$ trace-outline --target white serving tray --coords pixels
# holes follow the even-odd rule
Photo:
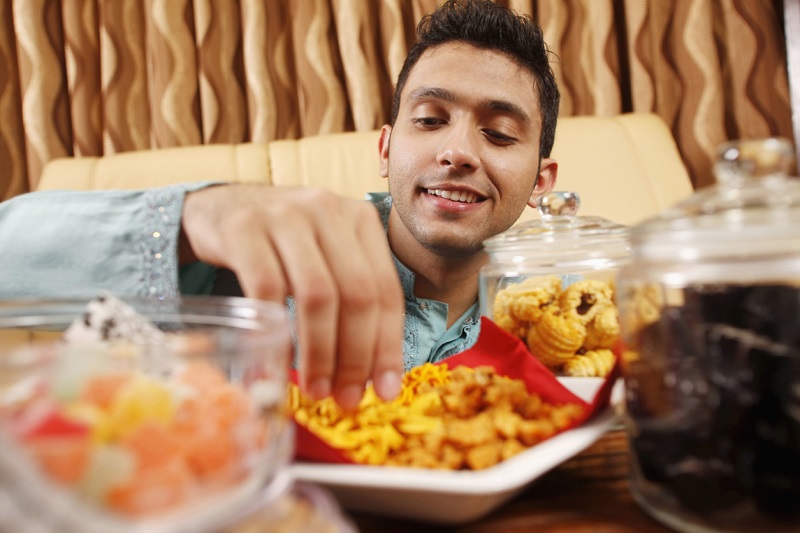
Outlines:
[[[346,510],[400,517],[405,519],[448,524],[464,523],[482,517],[516,495],[536,479],[588,447],[619,422],[616,407],[623,397],[622,381],[618,381],[613,391],[611,406],[587,423],[555,436],[491,468],[479,471],[443,471],[426,469],[298,462],[292,466],[295,479],[324,486],[330,490]],[[582,399],[590,402],[603,380],[596,378],[559,378],[565,386]]]

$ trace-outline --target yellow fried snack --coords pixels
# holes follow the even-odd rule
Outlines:
[[[649,325],[658,321],[661,313],[660,310],[664,305],[664,299],[658,287],[653,285],[645,285],[627,289],[625,298],[624,299],[624,311],[622,314],[624,318],[627,330],[631,332],[636,332]]]
[[[589,351],[581,355],[576,355],[565,362],[562,370],[565,375],[577,377],[605,377],[610,373],[614,365],[616,358],[614,353],[608,349],[598,349]]]
[[[458,367],[450,371],[446,364],[435,365],[426,363],[404,374],[401,396],[391,401],[382,401],[369,386],[356,412],[344,413],[330,397],[313,403],[302,395],[296,385],[290,384],[289,407],[296,420],[332,446],[343,451],[357,463],[444,469],[481,469],[490,467],[575,424],[585,415],[584,407],[578,404],[552,405],[527,392],[524,382],[498,375],[492,367]]]
[[[620,335],[619,314],[615,305],[613,280],[608,282],[592,279],[580,280],[562,289],[562,280],[555,275],[529,278],[519,283],[510,285],[498,292],[493,303],[493,319],[499,327],[523,340],[531,352],[554,372],[562,372],[566,361],[588,351],[614,348]]]
[[[585,325],[594,319],[599,309],[612,304],[613,293],[610,286],[603,281],[588,279],[575,282],[566,288],[559,297],[559,307],[566,316],[579,320]]]
[[[493,314],[495,322],[504,330],[520,338],[525,338],[530,324],[539,320],[545,309],[555,301],[561,289],[561,280],[553,275],[534,278],[529,278],[518,284],[512,284],[498,292],[493,303]]]
[[[543,315],[541,319],[530,328],[527,338],[527,344],[530,350],[547,366],[559,366],[574,355],[582,345],[586,334],[586,328],[580,320],[563,315],[555,309],[551,309]]]
[[[597,310],[593,319],[587,326],[587,331],[583,346],[584,350],[607,349],[613,348],[620,335],[620,323],[617,309],[612,303],[608,303]]]

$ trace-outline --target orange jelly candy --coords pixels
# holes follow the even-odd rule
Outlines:
[[[81,395],[82,399],[92,403],[104,409],[108,409],[112,401],[119,391],[132,377],[130,373],[120,373],[99,374],[88,379]]]
[[[249,413],[249,405],[246,393],[240,388],[228,383],[226,383],[207,391],[201,399],[202,409],[208,419],[214,422],[222,430],[229,430],[247,417]]]
[[[31,453],[42,470],[51,478],[59,482],[69,485],[77,483],[80,479],[88,463],[91,451],[91,444],[89,434],[82,435],[59,436],[31,439],[26,444],[27,449]]]
[[[111,489],[107,496],[107,503],[110,508],[127,515],[134,516],[150,515],[165,511],[178,506],[187,501],[192,487],[191,475],[183,463],[174,461],[159,467],[137,472],[128,482]]]
[[[234,470],[237,464],[238,448],[232,436],[228,433],[219,432],[210,428],[206,430],[187,435],[186,450],[186,461],[192,472],[199,478],[217,477],[235,474]]]
[[[182,460],[185,446],[176,434],[161,423],[154,421],[146,421],[133,430],[121,441],[121,445],[130,450],[134,455],[137,461],[137,470],[148,470],[161,467],[171,462]]]

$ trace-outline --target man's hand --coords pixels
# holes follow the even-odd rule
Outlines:
[[[303,386],[313,398],[318,399],[331,394],[343,408],[355,408],[362,395],[367,380],[372,379],[377,393],[387,400],[399,393],[402,368],[403,296],[384,230],[375,208],[367,202],[342,198],[324,190],[233,184],[207,188],[188,194],[184,204],[182,232],[191,249],[189,257],[234,271],[246,296],[284,303],[288,294],[295,298],[298,341],[301,355],[300,374]]]

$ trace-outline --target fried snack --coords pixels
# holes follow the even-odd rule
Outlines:
[[[300,393],[296,385],[290,384],[289,408],[296,420],[330,445],[343,451],[356,463],[458,470],[488,468],[579,422],[585,414],[584,407],[578,404],[552,405],[542,401],[537,395],[528,393],[524,382],[498,375],[492,367],[458,367],[450,371],[446,364],[435,365],[427,363],[405,373],[400,397],[391,401],[380,400],[370,385],[355,414],[342,412],[330,397],[313,403]]]
[[[664,305],[664,299],[658,287],[654,285],[642,285],[644,286],[630,287],[626,292],[626,297],[622,300],[625,301],[623,314],[627,331],[636,332],[649,325],[658,321],[660,317],[660,310]]]
[[[622,329],[625,333],[625,347],[620,356],[620,363],[626,372],[631,364],[640,359],[640,334],[644,329],[660,320],[661,316],[661,309],[666,305],[665,296],[660,286],[653,284],[638,284],[632,286],[628,285],[623,290],[625,291],[621,301],[619,312]]]
[[[498,292],[493,303],[494,321],[499,327],[523,340],[531,352],[555,373],[563,372],[567,361],[587,352],[614,348],[620,335],[619,315],[615,305],[613,281],[607,282],[594,279],[580,280],[562,289],[562,279],[556,276],[545,276],[525,279],[522,283],[510,285]]]
[[[592,321],[599,310],[612,304],[613,293],[610,286],[603,281],[588,279],[575,282],[566,288],[559,297],[559,306],[563,314],[572,319],[578,320],[585,325]]]
[[[559,366],[574,355],[582,345],[586,334],[586,328],[578,318],[565,316],[555,309],[551,309],[543,315],[541,319],[532,326],[528,333],[527,344],[530,350],[547,366]]]
[[[581,355],[576,355],[565,362],[562,370],[565,375],[577,377],[605,377],[610,373],[614,365],[616,358],[614,353],[608,349],[598,349],[589,351]]]
[[[544,276],[546,277],[529,278],[518,284],[513,284],[498,292],[493,303],[493,314],[495,322],[504,330],[520,338],[524,339],[531,324],[538,321],[544,312],[556,299],[561,290],[561,280],[555,276]]]
[[[598,309],[592,321],[587,325],[586,336],[583,343],[584,350],[609,349],[613,348],[620,335],[620,326],[618,312],[615,306],[611,303],[607,303],[602,307]]]

